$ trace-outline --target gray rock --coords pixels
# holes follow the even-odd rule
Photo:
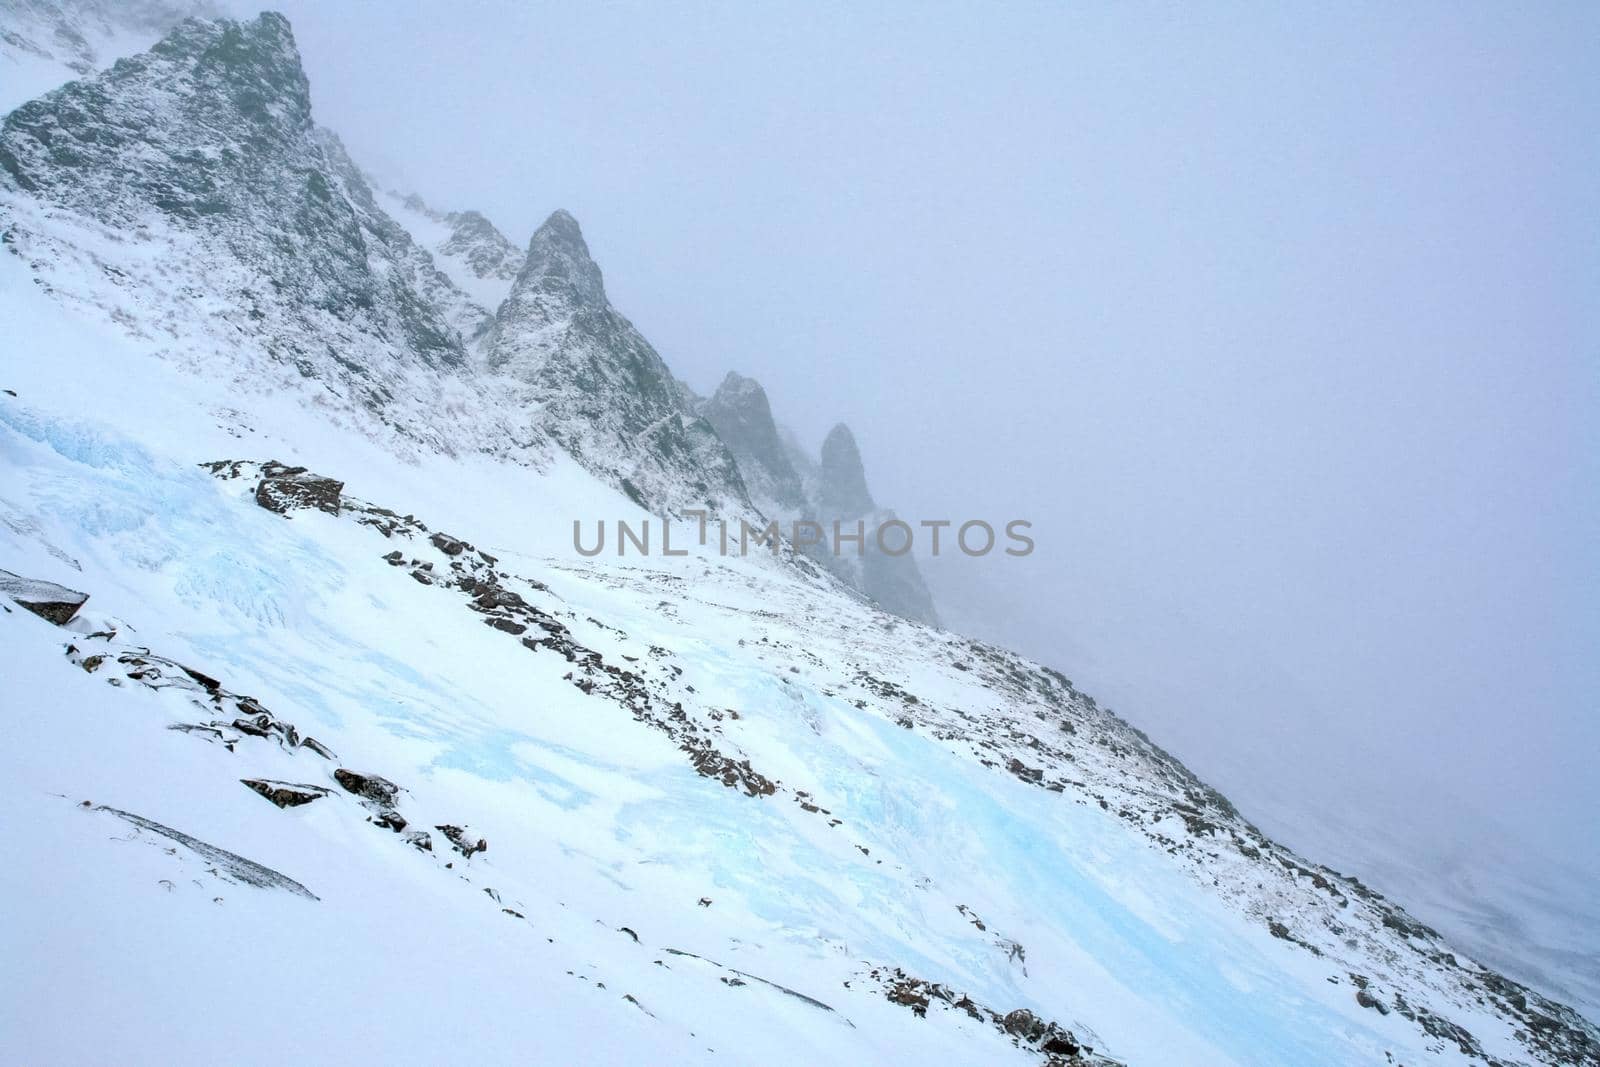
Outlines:
[[[822,514],[831,516],[854,517],[867,514],[875,510],[876,506],[867,485],[862,460],[854,436],[845,424],[839,422],[829,433],[822,444],[817,505]]]
[[[806,502],[800,476],[790,459],[772,415],[768,397],[758,381],[730,372],[713,395],[699,406],[700,413],[711,425],[734,457],[747,488],[758,506],[771,506],[778,514],[799,513],[805,509]]]

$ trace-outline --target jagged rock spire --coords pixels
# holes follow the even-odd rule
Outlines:
[[[530,241],[527,257],[517,281],[517,288],[542,301],[573,307],[596,309],[608,306],[600,269],[591,256],[577,220],[567,211],[558,209],[537,230]]]
[[[709,505],[715,510],[748,502],[737,464],[708,422],[696,415],[689,398],[658,353],[606,297],[601,271],[591,256],[576,218],[559,209],[533,234],[526,259],[497,315],[487,348],[489,366],[525,387],[539,428],[565,447],[579,462],[625,488],[630,495],[654,508]]]
[[[758,381],[730,372],[713,395],[699,409],[733,454],[754,500],[778,511],[793,512],[803,508],[805,501],[800,477],[790,460],[773,418],[767,395]]]
[[[855,516],[869,513],[876,508],[866,482],[863,463],[854,436],[846,424],[838,423],[827,435],[821,449],[819,503],[825,514],[843,516]]]

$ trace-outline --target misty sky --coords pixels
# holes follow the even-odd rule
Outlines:
[[[1383,826],[1405,850],[1448,864],[1497,840],[1512,864],[1552,852],[1594,869],[1600,846],[1600,195],[1600,4],[1210,5],[1191,10],[1090,5],[696,5],[346,4],[278,3],[295,23],[319,116],[377,176],[447,209],[480,208],[519,244],[558,206],[578,216],[617,304],[691,385],[708,392],[730,368],[762,380],[780,417],[814,444],[838,418],[856,429],[875,494],[909,518],[1031,518],[1039,546],[1033,558],[981,567],[948,560],[930,576],[948,614],[1062,669],[1218,783],[1266,827]],[[1361,861],[1360,845],[1332,840],[1333,860]]]

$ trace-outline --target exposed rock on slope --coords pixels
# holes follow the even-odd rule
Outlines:
[[[865,515],[874,511],[876,506],[868,489],[862,459],[853,435],[845,424],[839,423],[834,426],[822,443],[818,470],[817,505],[822,513],[832,516],[853,517]]]
[[[848,545],[845,553],[815,551],[813,557],[885,609],[911,620],[938,625],[938,615],[913,554],[891,555],[881,550],[873,534],[879,525],[895,517],[893,511],[877,507],[870,492],[858,446],[850,429],[840,422],[830,432],[823,442],[819,463],[803,460],[804,480],[814,501],[812,513],[830,534],[836,521],[842,531],[854,532],[860,522],[867,534],[859,554]],[[893,532],[885,536],[888,547],[897,550],[901,534]],[[796,446],[790,445],[790,456],[796,455]]]
[[[48,581],[23,577],[0,568],[0,592],[33,613],[59,626],[69,622],[88,599],[88,595]]]

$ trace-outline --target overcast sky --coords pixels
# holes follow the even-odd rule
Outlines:
[[[1385,825],[1402,852],[1481,855],[1480,841],[1600,867],[1600,262],[1600,4],[1162,5],[495,5],[281,2],[295,24],[319,115],[376,174],[447,209],[480,208],[518,243],[555,207],[579,217],[614,299],[689,384],[708,392],[730,368],[762,380],[778,414],[814,443],[840,418],[856,429],[875,494],[909,518],[1031,518],[1037,554],[981,569],[949,561],[933,577],[948,613],[1061,668],[1210,777],[1266,826]],[[1353,831],[1332,857],[1359,863],[1361,831]]]

